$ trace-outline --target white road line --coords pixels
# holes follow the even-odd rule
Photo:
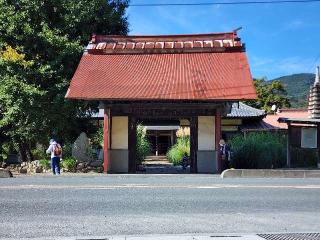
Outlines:
[[[231,188],[246,189],[250,189],[254,188],[259,189],[320,189],[320,185],[223,185],[219,184],[213,185],[203,185],[199,186],[195,185],[157,185],[135,184],[125,184],[123,185],[81,185],[83,186],[75,185],[56,185],[58,186],[50,185],[28,185],[4,186],[0,186],[0,189],[7,190],[33,189],[68,189],[91,190],[89,189],[98,190],[123,189],[164,189],[168,188],[181,189],[226,189]]]

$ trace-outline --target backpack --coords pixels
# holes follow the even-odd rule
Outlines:
[[[54,152],[54,156],[60,156],[62,153],[62,149],[60,145],[58,144],[57,143],[54,147],[53,154]]]

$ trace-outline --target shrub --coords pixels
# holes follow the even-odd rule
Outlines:
[[[0,142],[0,161],[5,161],[7,158],[8,154],[9,154],[13,152],[14,152],[14,148],[12,143],[8,142]]]
[[[47,156],[46,151],[45,153],[46,149],[45,148],[39,145],[40,146],[38,146],[34,149],[31,150],[31,151],[33,155],[34,159],[38,160],[39,159],[45,159]]]
[[[138,163],[141,163],[148,154],[150,154],[151,150],[151,145],[146,136],[146,131],[143,125],[139,124],[137,127],[137,134],[136,153],[136,158]]]
[[[291,166],[294,167],[312,168],[317,167],[318,159],[318,152],[317,154],[318,149],[306,149],[294,147],[292,147],[291,150]]]
[[[169,161],[175,165],[181,165],[183,157],[185,154],[186,153],[189,157],[190,155],[190,137],[181,137],[177,139],[177,143],[171,147],[169,151],[167,153],[167,157]]]
[[[246,137],[239,135],[235,137],[229,141],[232,153],[232,157],[233,165],[236,168],[260,169],[267,168],[276,168],[285,167],[286,163],[286,137],[280,134],[274,133],[249,133]]]
[[[47,170],[50,169],[51,165],[51,161],[50,161],[47,159],[41,159],[40,162],[40,166],[41,166],[45,169]]]
[[[76,168],[76,159],[72,158],[73,157],[70,157],[63,159],[62,163],[61,161],[63,169],[69,172],[75,172]]]
[[[100,126],[93,136],[91,138],[91,144],[94,146],[102,148],[103,144],[103,126]]]
[[[62,145],[62,154],[63,158],[67,158],[72,157],[72,150],[73,144],[71,143],[64,143],[66,144]]]

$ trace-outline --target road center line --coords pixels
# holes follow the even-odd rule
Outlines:
[[[201,186],[193,185],[156,185],[134,184],[125,184],[123,185],[81,185],[83,186],[75,185],[60,185],[56,186],[52,185],[28,185],[4,186],[0,186],[0,189],[7,190],[35,189],[76,189],[82,190],[99,189],[103,190],[116,189],[164,189],[168,188],[183,189],[226,189],[231,188],[246,189],[250,189],[254,188],[259,189],[320,189],[320,185],[224,185],[220,184],[208,185],[199,185]]]

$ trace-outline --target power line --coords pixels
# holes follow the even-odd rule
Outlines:
[[[279,4],[298,3],[305,3],[320,2],[320,0],[274,0],[270,1],[243,1],[223,2],[211,2],[191,3],[161,3],[133,4],[129,4],[130,7],[149,7],[168,6],[199,6],[218,5],[240,5],[259,4]]]

